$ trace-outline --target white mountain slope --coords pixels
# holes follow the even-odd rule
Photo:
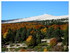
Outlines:
[[[69,15],[61,16],[54,16],[46,14],[38,16],[37,16],[25,18],[14,20],[9,21],[5,22],[2,23],[12,23],[21,22],[30,21],[34,21],[47,20],[56,19],[67,18],[68,16]]]

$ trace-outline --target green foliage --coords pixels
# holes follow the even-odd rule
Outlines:
[[[8,51],[6,50],[8,49],[4,47],[3,49],[2,47],[2,52]]]
[[[27,30],[26,37],[27,38],[30,34],[30,33],[32,30],[32,28],[30,28]]]
[[[49,51],[51,50],[52,46],[50,45],[46,47]]]
[[[15,51],[17,51],[24,48],[21,47],[19,48],[15,48]]]
[[[34,50],[40,52],[38,51],[43,51],[43,50],[42,46],[36,46],[33,48]]]
[[[69,44],[69,33],[68,26],[65,32],[64,30],[64,34],[63,38],[64,36],[63,43],[64,45],[68,46]]]
[[[39,44],[37,45],[39,46],[47,46],[47,43],[41,43]]]
[[[21,29],[23,29],[20,34],[21,34],[21,41],[24,41],[26,39],[26,35],[27,31],[25,26],[24,28]]]
[[[59,28],[57,28],[57,29],[53,31],[53,37],[57,38],[58,41],[62,41],[61,37],[63,37],[63,33],[65,33]]]
[[[16,42],[19,42],[20,43],[20,42],[23,42],[26,43],[26,45],[28,45],[28,48],[25,49],[34,49],[35,51],[43,51],[44,50],[44,47],[43,46],[45,46],[45,48],[47,48],[47,50],[52,51],[53,50],[53,48],[57,49],[57,47],[54,47],[54,46],[56,46],[57,43],[60,41],[62,42],[63,41],[63,47],[64,45],[66,46],[66,49],[64,49],[64,51],[68,51],[69,41],[68,40],[70,39],[68,37],[69,37],[69,35],[68,32],[69,32],[67,27],[67,30],[64,31],[59,28],[57,28],[57,26],[56,26],[56,29],[53,28],[53,27],[51,27],[51,25],[56,24],[59,25],[58,27],[63,24],[66,24],[67,23],[68,24],[68,22],[61,22],[61,21],[64,21],[65,19],[58,19],[58,20],[43,20],[43,21],[37,21],[39,24],[42,24],[44,27],[40,27],[40,28],[36,29],[34,27],[28,29],[25,26],[24,28],[21,28],[20,29],[18,28],[19,29],[14,31],[14,30],[12,30],[10,29],[8,30],[8,34],[6,34],[7,36],[5,36],[6,38],[3,37],[3,35],[2,35],[2,47],[4,44],[14,43],[15,42],[16,43]],[[44,39],[45,38],[46,39],[56,38],[58,42],[56,43],[54,41],[51,41],[51,43],[54,42],[53,44],[50,45],[50,46],[47,45],[47,43],[41,43],[41,39]],[[2,51],[6,51],[6,48],[3,48]],[[21,49],[21,48],[16,49],[17,52],[19,49]],[[31,38],[28,38],[31,35]],[[62,36],[64,39],[61,39]],[[29,39],[27,41],[24,40]],[[53,47],[52,45],[54,45]],[[33,32],[31,33],[31,32]],[[59,48],[59,46],[58,47]],[[35,21],[36,22],[36,21]],[[30,25],[31,26],[31,25]],[[50,27],[49,26],[50,26]],[[25,42],[24,42],[25,41]],[[55,44],[54,43],[55,43]],[[60,47],[61,48],[61,47]]]
[[[41,42],[41,38],[40,34],[37,33],[36,36],[36,44],[42,43]]]
[[[10,29],[9,28],[8,33],[6,37],[6,41],[11,42],[13,43],[15,39],[15,37],[14,32]]]
[[[30,46],[25,49],[33,49],[34,47],[35,46]]]
[[[48,38],[52,38],[53,36],[52,37],[54,29],[55,28],[49,27],[51,28],[48,28],[46,37]]]
[[[3,35],[0,37],[2,38],[1,43],[2,41],[2,46],[6,43],[6,39],[4,37],[3,39]]]
[[[26,31],[27,33],[26,27],[22,28],[21,27],[18,31],[17,29],[15,40],[15,42],[19,41],[17,42],[23,42],[26,38]]]

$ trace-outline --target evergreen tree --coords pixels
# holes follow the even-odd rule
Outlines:
[[[32,28],[30,28],[27,30],[26,37],[27,38],[30,34],[30,33],[32,30]]]
[[[14,35],[15,36],[13,31],[10,29],[9,28],[8,33],[6,37],[6,40],[12,43],[13,43],[15,39]]]
[[[53,37],[53,33],[54,29],[55,28],[51,27],[49,28],[48,28],[46,36],[48,38],[52,38]]]
[[[21,41],[22,41],[26,40],[26,36],[27,32],[26,27],[24,27],[21,33]]]
[[[41,37],[39,33],[37,33],[36,36],[36,44],[42,43],[41,42]]]
[[[20,34],[20,32],[21,31],[17,30],[15,39],[15,43],[16,43],[20,40],[20,36],[19,38]]]
[[[56,37],[58,41],[62,41],[61,37],[63,37],[63,32],[60,28],[56,28],[58,29],[54,30],[53,35],[53,37]]]
[[[69,35],[68,26],[67,28],[64,32],[64,36],[62,37],[64,37],[63,44],[67,46],[69,45]]]
[[[15,42],[19,41],[17,42],[22,42],[26,39],[26,35],[27,31],[25,26],[24,28],[19,28],[21,29],[17,30],[15,40]]]
[[[2,34],[1,38],[2,46],[7,42],[5,38],[4,39]]]

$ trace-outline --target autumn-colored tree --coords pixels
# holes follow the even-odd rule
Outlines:
[[[29,46],[34,46],[35,41],[33,37],[32,36],[31,34],[29,37],[28,35],[28,38],[26,40],[26,44]]]
[[[49,28],[52,27],[56,30],[59,26],[59,25],[54,24],[50,26],[49,27]]]
[[[50,43],[48,43],[52,46],[56,45],[57,43],[57,39],[55,38],[51,38]]]
[[[64,25],[60,25],[60,29],[62,30],[66,30],[68,26],[68,24],[62,24]]]
[[[38,29],[42,27],[44,27],[44,25],[36,23],[37,22],[23,22],[21,23],[12,23],[2,24],[2,34],[3,34],[9,30],[7,29],[12,29],[14,31],[24,27],[26,27],[26,29],[33,28]]]
[[[44,52],[48,52],[49,51],[45,48],[44,47]]]
[[[46,27],[41,29],[41,33],[45,36],[47,33],[47,28]]]
[[[47,32],[47,28],[46,27],[42,29],[41,28],[41,32],[46,33]]]
[[[8,33],[9,32],[5,32],[3,36],[3,38],[7,38],[6,37]]]
[[[33,29],[30,33],[30,34],[34,34],[35,31]]]

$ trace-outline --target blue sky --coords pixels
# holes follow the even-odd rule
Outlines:
[[[19,1],[2,1],[2,20],[8,20],[12,19],[25,18],[35,16],[46,14],[54,15],[55,16],[68,15],[68,8],[69,10],[68,6],[68,2],[66,1],[21,1],[23,2]]]

